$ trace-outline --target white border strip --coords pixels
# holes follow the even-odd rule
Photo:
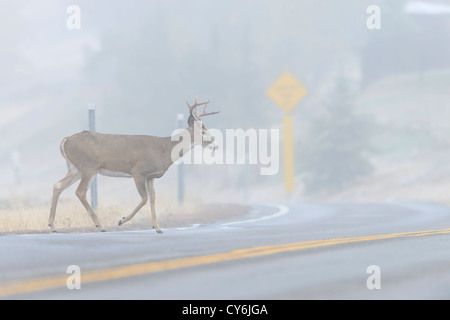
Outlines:
[[[193,229],[197,228],[201,226],[201,224],[193,224],[193,225],[186,227],[181,227],[175,228],[178,230],[182,230]]]
[[[281,205],[268,204],[266,205],[278,208],[278,212],[275,213],[271,215],[253,219],[248,220],[231,222],[222,224],[222,226],[227,226],[231,225],[247,223],[251,223],[270,219],[274,218],[279,217],[288,213],[289,212],[289,208],[287,206]]]

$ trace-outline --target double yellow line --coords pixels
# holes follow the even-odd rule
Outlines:
[[[450,228],[448,229],[433,230],[380,235],[355,237],[310,241],[277,245],[263,246],[236,250],[228,252],[222,253],[154,262],[144,263],[98,270],[87,271],[81,272],[81,285],[91,283],[111,280],[153,273],[163,271],[209,264],[221,262],[249,258],[279,253],[321,247],[341,244],[398,238],[420,237],[431,235],[446,234],[450,234]],[[0,285],[0,297],[7,297],[15,295],[39,291],[66,286],[69,275],[65,274],[60,276],[22,280],[11,282],[6,284]]]

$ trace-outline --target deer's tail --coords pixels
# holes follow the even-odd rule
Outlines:
[[[65,152],[64,146],[67,140],[67,137],[65,137],[61,142],[60,147],[60,151],[63,157],[66,159],[68,170],[71,171],[74,167],[73,165],[68,158]]]

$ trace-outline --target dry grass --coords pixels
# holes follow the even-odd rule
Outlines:
[[[157,214],[158,222],[161,228],[185,227],[194,224],[203,224],[243,214],[249,211],[246,206],[230,204],[202,204],[196,199],[187,199],[182,206],[171,199],[161,199],[157,205]],[[48,222],[50,203],[46,203],[39,205],[31,205],[16,199],[12,199],[0,206],[0,233],[44,233],[49,232]],[[117,200],[104,201],[98,207],[98,216],[107,231],[122,230],[151,229],[151,216],[149,204],[142,208],[132,220],[119,227],[118,222],[122,217],[128,215],[135,207],[136,203],[128,203],[122,200],[119,205]],[[92,221],[79,201],[75,199],[67,200],[62,198],[58,204],[55,222],[56,229],[60,232],[93,232],[97,231]]]
[[[36,206],[32,206],[18,202],[2,208],[0,216],[0,232],[12,232],[16,233],[33,232],[49,232],[48,223],[50,203]],[[79,201],[75,200],[66,201],[60,201],[56,212],[55,225],[58,230],[66,230],[89,231],[95,229],[92,221]],[[98,215],[103,224],[106,229],[110,229],[117,227],[118,221],[124,216],[132,212],[133,206],[110,204],[111,205],[100,204],[98,210]],[[134,220],[130,221],[130,225],[137,223],[143,223],[146,219],[149,226],[150,224],[150,209],[145,207],[136,215]],[[160,217],[171,213],[164,209]]]

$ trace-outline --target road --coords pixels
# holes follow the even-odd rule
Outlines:
[[[0,235],[0,299],[450,299],[450,208],[443,204],[427,203],[401,203],[369,204],[321,203],[323,204],[254,205],[252,211],[241,217],[188,228],[163,229],[164,234],[157,234],[153,231],[137,231],[94,233]],[[66,269],[72,265],[78,266],[81,273],[81,288],[69,290],[65,284],[71,275]],[[375,274],[379,288],[369,289],[367,282],[373,283]],[[377,266],[376,274],[368,271],[368,266]]]

